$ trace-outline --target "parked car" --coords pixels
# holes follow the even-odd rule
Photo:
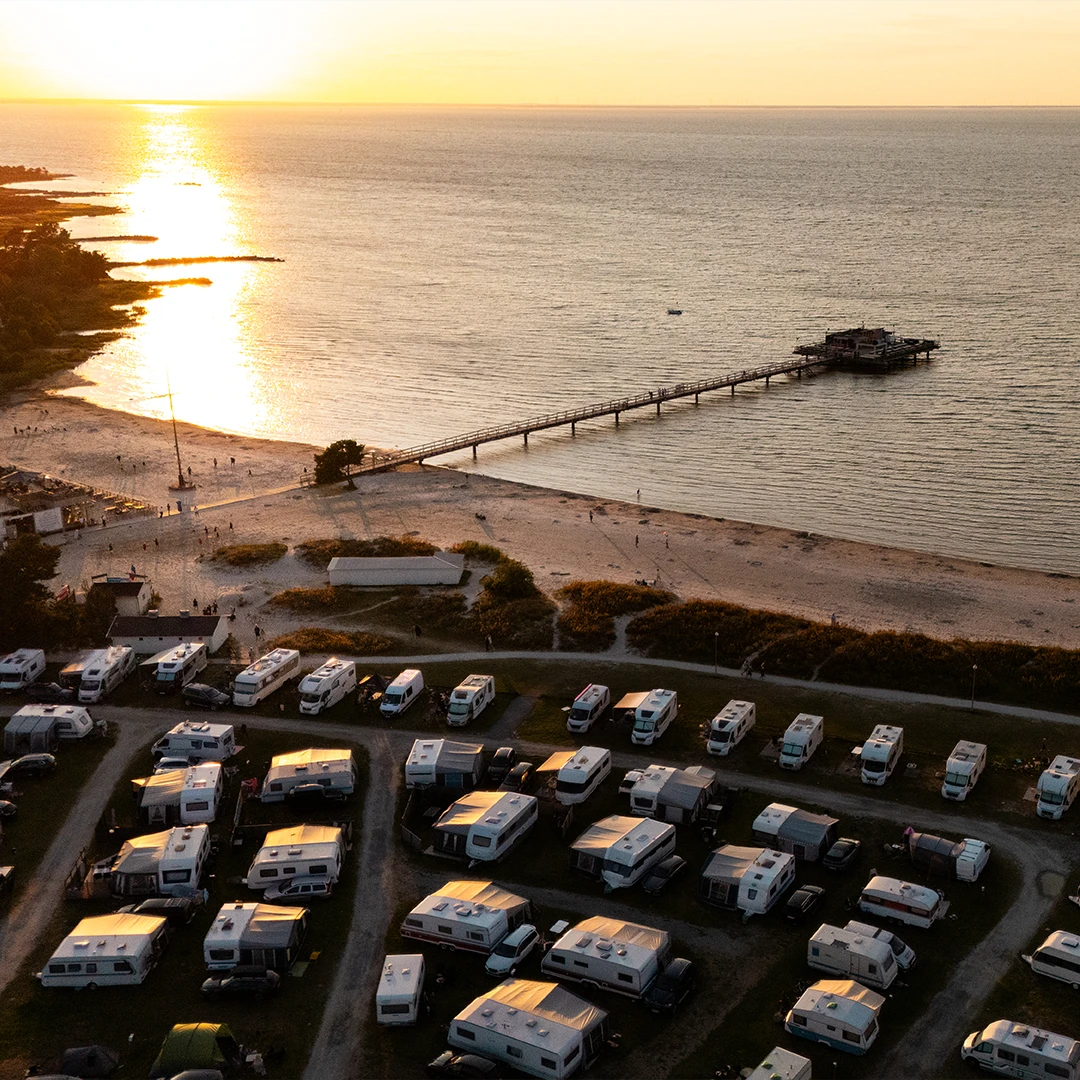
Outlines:
[[[679,875],[686,867],[686,861],[678,855],[671,855],[656,865],[643,879],[642,888],[650,894],[657,894],[663,891],[671,881]]]
[[[119,913],[126,913],[155,916],[165,918],[170,926],[184,925],[191,921],[200,905],[200,900],[193,897],[170,896],[168,897],[151,897],[139,903],[124,906],[119,909]]]
[[[286,798],[292,801],[313,801],[324,802],[328,801],[339,802],[344,801],[347,796],[345,792],[340,789],[312,782],[298,785],[286,791]]]
[[[829,848],[822,860],[823,866],[828,870],[841,871],[848,869],[856,858],[861,847],[861,842],[855,839],[845,838],[840,838]]]
[[[30,753],[15,759],[9,765],[7,775],[44,775],[53,771],[56,767],[56,758],[50,753]]]
[[[784,909],[784,919],[800,924],[818,907],[824,898],[825,892],[823,888],[812,885],[804,885],[797,889],[788,900]]]
[[[634,785],[645,775],[642,770],[629,770],[620,782],[618,790],[619,794],[629,794]]]
[[[522,793],[527,793],[532,785],[534,768],[532,762],[519,762],[506,776],[497,790]]]
[[[181,696],[184,704],[207,708],[212,712],[231,703],[231,695],[217,688],[201,683],[191,683],[181,689]]]
[[[676,1008],[686,998],[693,988],[696,978],[695,967],[689,959],[677,958],[672,960],[653,982],[646,992],[642,999],[651,1012],[672,1014]]]
[[[267,902],[290,902],[326,898],[332,894],[332,883],[324,879],[298,877],[272,884],[263,894],[263,900]]]
[[[427,1065],[428,1072],[434,1075],[457,1077],[480,1078],[496,1077],[500,1070],[500,1065],[479,1055],[469,1053],[457,1054],[448,1049]]]
[[[255,967],[237,967],[228,971],[212,975],[203,982],[201,989],[205,996],[221,996],[235,993],[263,995],[277,990],[281,981],[278,973],[270,969]]]
[[[496,751],[487,772],[488,782],[495,787],[504,780],[517,763],[517,753],[515,748],[509,747],[500,747]]]
[[[488,975],[501,978],[511,975],[539,944],[539,933],[534,925],[524,923],[511,932],[495,947],[485,964],[485,970]]]
[[[157,775],[167,772],[179,769],[186,769],[198,763],[198,759],[190,757],[161,757],[155,764],[153,772]]]
[[[30,703],[51,704],[70,704],[76,702],[76,691],[54,682],[45,683],[40,682],[29,685],[24,692],[27,699]]]

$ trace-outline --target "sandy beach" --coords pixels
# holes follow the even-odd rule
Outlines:
[[[13,395],[1,410],[0,461],[136,497],[168,513],[52,538],[63,550],[55,586],[86,587],[95,573],[127,573],[132,565],[150,576],[166,613],[216,601],[227,608],[243,600],[244,614],[234,631],[245,644],[255,617],[273,634],[282,618],[258,613],[264,600],[282,587],[322,584],[326,579],[289,554],[270,567],[247,570],[219,568],[203,558],[220,544],[279,540],[291,545],[310,539],[414,533],[444,547],[468,538],[497,545],[531,567],[541,588],[550,593],[573,579],[655,580],[683,598],[717,599],[855,627],[919,632],[942,638],[960,637],[1080,648],[1080,580],[725,520],[719,520],[512,483],[431,466],[361,478],[355,491],[301,487],[302,470],[312,468],[312,446],[227,435],[179,423],[181,454],[197,485],[178,515],[168,484],[177,476],[171,424],[108,410],[39,390]]]

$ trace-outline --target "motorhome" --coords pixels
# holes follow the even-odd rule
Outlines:
[[[707,753],[723,756],[729,754],[754,726],[756,718],[756,704],[748,701],[732,700],[709,722],[706,741]]]
[[[779,763],[782,768],[793,770],[801,769],[810,759],[823,740],[823,717],[801,713],[793,721],[784,734],[779,757]]]
[[[222,906],[204,938],[203,949],[205,967],[211,971],[229,970],[239,965],[252,966],[286,972],[299,957],[307,929],[309,912],[303,907],[264,904],[251,902],[231,902]]]
[[[630,789],[631,813],[677,824],[692,824],[702,816],[719,789],[715,771],[701,766],[693,766],[683,769],[650,764]]]
[[[1027,1025],[1006,1020],[998,1020],[971,1034],[963,1041],[960,1056],[987,1071],[1025,1080],[1045,1080],[1050,1077],[1066,1080],[1080,1080],[1080,1041]]]
[[[455,742],[444,739],[418,739],[414,742],[405,765],[405,783],[407,788],[445,788],[472,791],[479,783],[484,771],[483,745]]]
[[[136,657],[133,649],[126,646],[113,646],[101,651],[84,669],[79,687],[78,698],[80,703],[94,703],[102,700],[124,681],[136,668]]]
[[[425,960],[423,954],[387,954],[384,959],[375,999],[376,1023],[384,1025],[413,1025],[419,1018],[421,1001],[423,997],[425,977]]]
[[[551,1080],[565,1080],[579,1069],[587,1068],[599,1055],[607,1041],[607,1013],[558,984],[511,978],[474,1000],[453,1018],[446,1034],[450,1047],[490,1058],[518,1072]]]
[[[667,964],[671,951],[670,935],[665,931],[612,918],[595,917],[584,920],[562,934],[541,960],[542,973],[567,981],[587,982],[601,988],[639,998]]]
[[[56,719],[56,736],[62,740],[82,739],[96,731],[103,731],[105,726],[104,721],[94,721],[87,709],[81,706],[61,705],[47,705],[35,704],[22,707],[15,713],[13,717],[42,717]]]
[[[572,733],[580,733],[588,730],[594,722],[603,716],[611,704],[610,688],[599,684],[589,684],[574,700],[570,708],[567,720],[567,730]]]
[[[451,726],[465,726],[469,721],[478,717],[495,698],[495,683],[493,675],[468,675],[451,693],[447,714],[447,723]]]
[[[287,649],[274,649],[257,660],[238,675],[233,683],[233,703],[238,706],[251,707],[272,694],[296,674],[300,665],[300,654],[297,650]]]
[[[299,787],[306,785],[317,785],[321,788],[339,793],[343,797],[353,794],[356,785],[357,775],[352,751],[347,749],[309,749],[273,756],[260,793],[260,800],[264,803],[280,802]]]
[[[417,669],[405,669],[385,689],[380,705],[380,713],[385,716],[401,715],[421,697],[424,686],[422,672]]]
[[[896,920],[909,925],[928,928],[945,916],[949,908],[949,904],[938,891],[931,888],[884,876],[874,876],[868,883],[859,897],[858,906],[861,911],[884,918]]]
[[[603,880],[607,891],[633,885],[660,861],[674,853],[676,841],[674,825],[641,818],[614,815],[594,823],[581,834],[570,848],[570,868]]]
[[[223,790],[223,772],[220,762],[211,762],[190,768],[173,770],[132,781],[133,789],[139,802],[140,817],[147,825],[206,824],[214,822]]]
[[[533,796],[507,791],[474,791],[457,800],[440,815],[433,827],[436,851],[468,858],[470,864],[500,860],[508,855],[523,841],[538,819],[538,800]]]
[[[940,791],[944,798],[956,801],[964,801],[986,767],[987,755],[987,746],[983,744],[960,739],[947,759],[945,777]]]
[[[989,860],[990,848],[985,842],[972,838],[966,838],[962,841],[951,841],[935,835],[911,831],[906,834],[907,846],[912,863],[932,873],[937,872],[961,881],[976,881]]]
[[[176,646],[161,654],[156,667],[154,684],[159,694],[173,694],[178,692],[206,668],[208,661],[208,649],[204,642],[187,642]]]
[[[207,760],[224,761],[236,754],[235,734],[233,725],[204,722],[183,721],[171,729],[151,747],[154,758],[167,757],[184,757],[201,761]]]
[[[274,830],[268,833],[262,847],[256,855],[247,873],[246,882],[249,889],[262,890],[283,880],[304,877],[336,883],[339,878],[344,857],[344,836],[339,827],[312,825],[300,825]]]
[[[675,691],[654,688],[635,711],[631,738],[631,742],[636,745],[652,745],[667,729],[676,718],[678,711],[678,699]]]
[[[903,751],[904,728],[898,726],[881,724],[875,726],[870,736],[864,743],[861,750],[861,779],[864,784],[881,786],[894,771]]]
[[[303,678],[299,684],[300,702],[299,710],[302,715],[315,715],[334,706],[356,688],[356,667],[354,662],[331,658],[321,666]]]
[[[110,891],[117,896],[191,895],[198,887],[210,853],[210,838],[207,824],[180,826],[163,832],[132,838],[124,843],[111,865],[109,880]]]
[[[785,804],[771,803],[757,816],[752,825],[752,839],[757,842],[793,855],[799,860],[818,861],[837,839],[838,820],[825,815],[817,815]]]
[[[165,918],[127,913],[115,913],[84,918],[62,942],[37,976],[43,987],[93,988],[114,985],[130,985],[141,984],[155,965],[167,941],[167,922]]]
[[[1022,957],[1034,972],[1068,983],[1074,990],[1080,990],[1080,936],[1062,931],[1053,931],[1031,955]]]
[[[711,853],[701,872],[699,883],[699,898],[705,903],[728,909],[742,911],[744,920],[756,914],[764,914],[779,901],[795,881],[795,860],[791,854],[769,849],[723,845]]]
[[[1036,808],[1038,816],[1050,819],[1060,819],[1064,813],[1072,804],[1080,790],[1080,759],[1058,755],[1041,775],[1037,785],[1037,803]]]
[[[40,649],[20,649],[0,659],[0,691],[16,691],[21,690],[33,683],[44,673],[46,665],[44,651]]]
[[[510,932],[533,917],[529,901],[505,890],[491,881],[449,881],[436,892],[429,895],[411,910],[400,927],[401,936],[429,942],[446,947],[488,955]]]
[[[887,990],[896,978],[899,968],[891,948],[881,940],[827,924],[822,924],[809,940],[807,950],[807,963],[812,968],[845,978],[851,978],[876,989]]]
[[[813,1041],[823,1043],[836,1050],[857,1055],[865,1054],[877,1037],[879,1029],[878,1017],[885,998],[856,981],[846,980],[822,980],[815,983],[802,994],[785,1018],[785,1029],[791,1034]]]
[[[865,937],[872,938],[882,942],[888,946],[892,952],[901,971],[907,971],[914,967],[916,960],[916,954],[904,941],[890,931],[857,921],[852,920],[845,924],[844,930],[856,933]]]
[[[556,800],[565,805],[579,804],[587,800],[605,778],[611,773],[611,754],[609,749],[587,746],[581,748],[563,765],[559,768],[556,778]]]
[[[781,1047],[774,1047],[760,1064],[747,1076],[745,1080],[811,1080],[812,1064],[810,1060]]]

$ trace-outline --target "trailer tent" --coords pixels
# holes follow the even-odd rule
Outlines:
[[[242,1050],[226,1024],[197,1023],[175,1025],[165,1039],[149,1073],[151,1080],[171,1077],[186,1070],[205,1069],[223,1071],[240,1064]]]

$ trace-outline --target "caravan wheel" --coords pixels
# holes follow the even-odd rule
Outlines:
[[[91,982],[87,984],[86,989],[90,991],[94,991],[98,988],[96,982]]]
[[[1080,990],[1080,983],[1074,982],[1070,985],[1073,990]]]

